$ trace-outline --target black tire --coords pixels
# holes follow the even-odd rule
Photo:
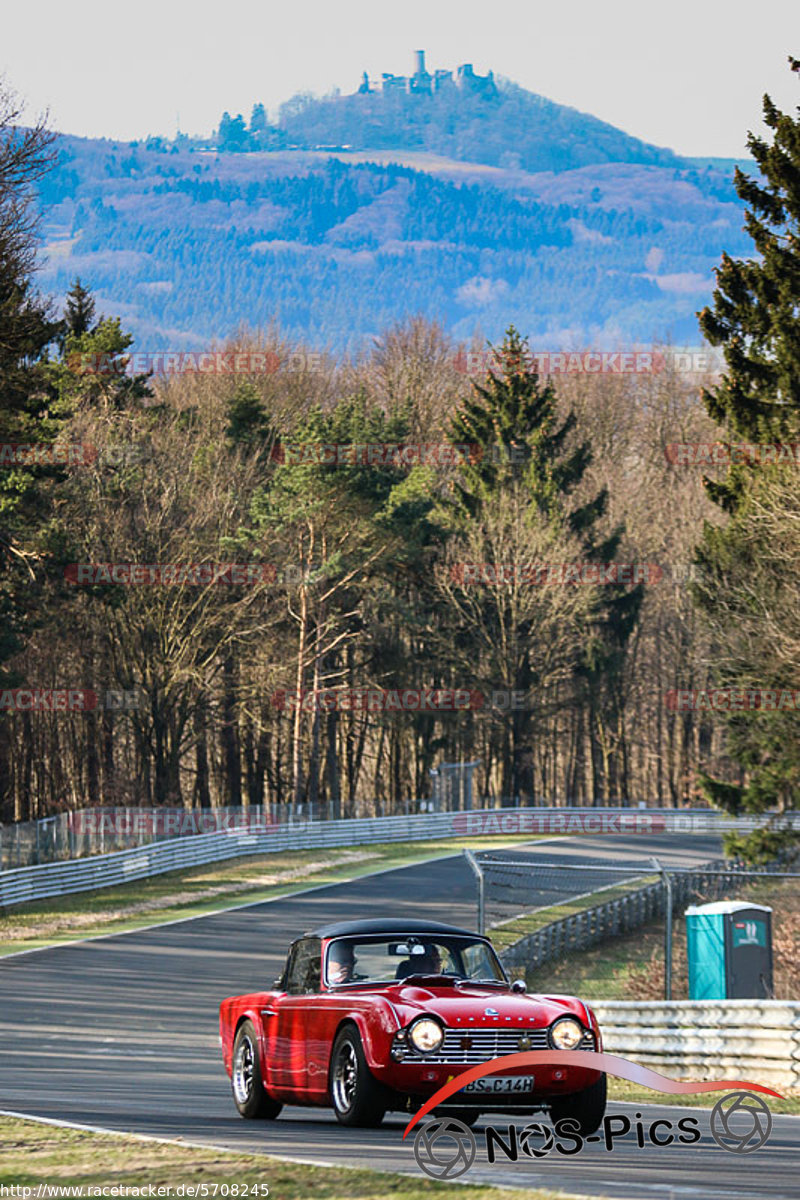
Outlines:
[[[355,1026],[345,1025],[335,1039],[330,1061],[329,1092],[332,1106],[339,1122],[347,1126],[376,1127],[382,1122],[387,1106],[387,1098],[384,1090],[371,1074],[364,1053],[361,1038]]]
[[[580,1093],[560,1097],[550,1105],[551,1118],[554,1124],[561,1119],[570,1119],[577,1122],[581,1136],[585,1138],[595,1132],[601,1125],[606,1112],[607,1090],[607,1078],[604,1073],[597,1082]]]
[[[247,1019],[238,1029],[234,1040],[231,1081],[234,1102],[241,1116],[248,1119],[273,1119],[277,1117],[283,1105],[269,1097],[263,1087],[256,1029],[252,1022]]]

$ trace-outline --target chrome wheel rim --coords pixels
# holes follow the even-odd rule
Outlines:
[[[334,1068],[332,1089],[335,1106],[341,1112],[345,1113],[350,1111],[354,1103],[357,1084],[358,1065],[354,1045],[347,1040],[340,1048]]]
[[[241,1104],[247,1103],[252,1096],[254,1075],[255,1055],[253,1043],[249,1037],[245,1036],[240,1041],[235,1051],[233,1069],[233,1089],[236,1100]]]

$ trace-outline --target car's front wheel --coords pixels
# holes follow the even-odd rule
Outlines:
[[[367,1064],[360,1035],[354,1026],[348,1025],[342,1029],[335,1040],[331,1057],[329,1084],[331,1101],[338,1121],[346,1126],[378,1126],[383,1119],[387,1106],[384,1091],[372,1075]]]
[[[585,1138],[595,1132],[601,1125],[606,1112],[607,1092],[607,1078],[604,1073],[597,1082],[581,1092],[560,1097],[550,1104],[551,1118],[554,1124],[563,1119],[571,1119],[577,1122],[580,1135]]]
[[[268,1096],[263,1086],[256,1030],[252,1022],[247,1020],[239,1027],[234,1040],[231,1081],[234,1101],[241,1116],[250,1119],[274,1119],[280,1113],[282,1105]]]

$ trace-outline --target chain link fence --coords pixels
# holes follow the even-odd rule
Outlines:
[[[544,909],[553,908],[660,873],[660,867],[651,860],[621,865],[612,865],[607,858],[587,856],[577,863],[566,855],[545,860],[538,854],[513,851],[478,852],[468,857],[478,878],[479,924],[485,930]]]
[[[574,990],[569,980],[576,975],[576,955],[645,929],[650,935],[629,948],[627,959],[614,954],[599,958],[596,971],[600,976],[606,968],[612,977],[599,981],[625,995],[626,978],[635,982],[643,999],[673,998],[673,991],[687,992],[685,933],[682,917],[687,905],[723,899],[745,900],[774,907],[775,925],[776,990],[796,998],[800,991],[800,872],[780,863],[759,871],[740,861],[714,860],[697,867],[666,867],[656,858],[618,866],[589,858],[578,864],[510,853],[464,851],[476,878],[477,926],[505,944],[500,954],[506,968],[522,968],[537,987],[536,973],[545,966],[563,964],[564,990]],[[546,986],[561,990],[558,978]]]

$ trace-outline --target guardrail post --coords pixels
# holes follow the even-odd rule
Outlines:
[[[672,1000],[672,977],[673,895],[672,881],[668,870],[661,864],[657,858],[653,857],[652,862],[661,875],[665,891],[665,919],[664,942],[664,997],[667,1002]]]

